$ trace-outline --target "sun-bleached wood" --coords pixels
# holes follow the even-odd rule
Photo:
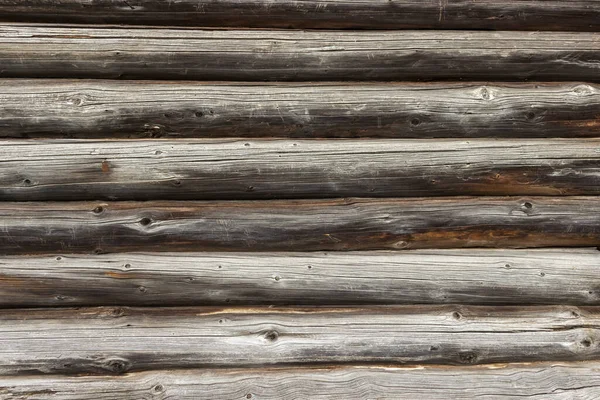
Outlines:
[[[77,26],[47,26],[20,24],[2,24],[0,28],[0,77],[47,78],[116,78],[257,81],[354,80],[368,81],[450,79],[493,80],[545,80],[600,81],[600,33],[574,32],[396,31],[282,31],[260,30],[206,30],[139,28],[93,28]]]
[[[182,251],[294,251],[485,247],[547,247],[600,246],[600,200],[595,196],[582,197],[537,197],[525,198],[503,197],[478,197],[391,199],[359,199],[313,200],[179,202],[175,201],[125,202],[44,202],[0,203],[0,219],[3,223],[0,250],[1,254],[23,254],[67,252]]]
[[[121,376],[81,376],[73,377],[56,375],[48,376],[0,376],[0,394],[10,399],[23,399],[33,396],[38,400],[104,400],[118,398],[124,400],[137,400],[141,398],[206,400],[223,399],[257,399],[278,400],[283,398],[293,400],[318,399],[322,400],[365,399],[413,400],[421,397],[431,400],[486,400],[511,398],[528,399],[573,400],[595,400],[600,398],[600,386],[597,381],[600,363],[594,362],[498,364],[454,367],[426,365],[400,367],[390,366],[346,366],[301,368],[281,367],[230,369],[200,369],[166,370],[132,373]]]
[[[600,251],[593,249],[539,249],[517,250],[501,249],[419,250],[399,252],[264,253],[133,253],[98,255],[61,254],[57,255],[0,257],[0,307],[26,307],[112,305],[165,306],[180,305],[320,305],[430,303],[495,304],[545,304],[600,305]]]
[[[125,2],[110,0],[30,0],[26,1],[2,0],[0,4],[0,21],[8,21],[134,24],[139,25],[170,25],[233,27],[309,28],[337,29],[342,28],[377,29],[475,29],[530,30],[577,30],[592,31],[600,29],[598,3],[594,0],[547,0],[543,1],[525,0],[460,0],[431,1],[413,0],[371,0],[367,1],[345,0],[305,0],[301,1],[283,0],[274,1],[262,0],[180,0],[174,2],[166,0],[129,0]]]
[[[155,308],[111,308],[9,309],[0,311],[0,333],[3,345],[0,349],[0,374],[11,375],[25,373],[120,373],[152,369],[206,367],[212,366],[229,367],[302,364],[416,364],[423,363],[446,364],[480,364],[504,362],[596,360],[600,355],[600,307],[536,306],[527,307],[433,306],[408,306],[333,308],[215,308]]]
[[[600,139],[534,139],[524,140],[500,139],[380,140],[241,140],[237,139],[137,140],[17,140],[3,140],[0,152],[3,167],[0,173],[0,200],[9,201],[106,200],[206,200],[296,198],[442,196],[456,195],[600,195]]]
[[[0,137],[148,138],[273,137],[302,138],[373,137],[398,138],[481,137],[600,137],[600,86],[588,83],[488,83],[484,82],[452,83],[360,83],[352,84],[330,83],[222,83],[87,80],[0,80]]]

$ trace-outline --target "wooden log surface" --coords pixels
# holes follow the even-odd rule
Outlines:
[[[459,83],[372,83],[368,84],[310,83],[216,84],[178,81],[173,82],[90,80],[0,80],[0,137],[67,137],[88,138],[165,137],[169,138],[210,137],[291,137],[295,138],[348,137],[422,138],[439,137],[585,137],[600,136],[600,86],[586,83],[493,83],[481,82]]]
[[[143,28],[99,28],[13,24],[0,25],[0,77],[51,78],[108,78],[269,81],[340,80],[359,80],[364,81],[387,80],[467,79],[474,80],[555,80],[600,81],[600,33],[569,32],[399,31],[372,32],[366,31],[320,31],[200,30]]]
[[[446,303],[518,305],[535,304],[600,305],[600,251],[592,249],[465,250],[419,250],[400,252],[268,253],[133,253],[102,255],[79,255],[73,254],[0,257],[0,307],[94,306],[99,305],[163,306],[186,305],[327,305]]]
[[[600,202],[597,196],[556,198],[548,197],[516,198],[506,197],[383,199],[362,199],[261,201],[187,202],[50,202],[0,203],[0,219],[2,223],[0,241],[0,254],[149,251],[293,251],[484,247],[547,247],[600,246]]]
[[[351,399],[368,399],[411,400],[422,397],[433,400],[482,400],[517,398],[521,399],[582,400],[594,400],[600,397],[600,389],[597,383],[600,363],[594,362],[496,364],[477,366],[458,366],[452,367],[428,365],[398,367],[392,366],[272,367],[264,368],[167,370],[140,372],[117,376],[96,376],[82,375],[74,377],[56,375],[46,376],[0,376],[0,393],[7,399],[68,400],[103,400],[110,399],[137,400],[141,398],[210,400],[219,399],[263,399],[278,400],[283,398],[291,400],[317,399],[328,400]]]
[[[443,196],[460,195],[600,195],[600,139],[562,139],[496,140],[492,139],[394,140],[249,140],[229,139],[147,140],[17,140],[3,140],[0,152],[3,167],[0,173],[0,201],[90,200],[194,200],[365,197]]]
[[[441,2],[416,0],[372,0],[368,1],[334,0],[323,1],[311,0],[298,1],[284,0],[273,2],[265,0],[179,0],[175,2],[164,0],[129,0],[125,2],[113,0],[30,0],[26,1],[2,0],[0,4],[0,21],[95,23],[203,26],[293,28],[424,29],[489,29],[512,30],[587,30],[592,31],[600,29],[600,11],[596,0],[561,1],[557,0],[536,1],[532,0],[511,0],[499,2],[492,0],[446,0]]]
[[[0,349],[0,374],[12,375],[26,373],[121,373],[151,369],[316,364],[479,364],[505,362],[597,360],[600,355],[600,307],[537,306],[526,307],[404,306],[339,308],[136,308],[16,309],[0,311],[0,329],[3,345]]]

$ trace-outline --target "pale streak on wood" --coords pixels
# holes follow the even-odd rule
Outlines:
[[[210,83],[89,80],[0,80],[0,137],[70,137],[87,138],[168,137],[172,138],[209,137],[291,137],[295,138],[352,137],[424,138],[435,137],[585,137],[600,136],[600,86],[586,83],[487,83],[483,82],[414,84],[408,83],[365,84],[313,83],[214,84]]]
[[[0,351],[0,374],[9,375],[28,373],[120,373],[152,369],[207,367],[213,366],[228,367],[310,364],[361,364],[372,363],[395,364],[475,364],[540,361],[573,361],[596,360],[600,355],[600,307],[539,306],[521,307],[445,306],[420,306],[407,306],[332,308],[215,308],[199,307],[176,308],[115,308],[9,309],[0,311],[0,335],[3,345]]]
[[[600,386],[597,378],[600,371],[600,363],[594,361],[566,363],[524,363],[450,367],[427,365],[404,367],[384,366],[286,367],[231,369],[205,369],[165,370],[131,373],[121,376],[15,376],[0,376],[0,396],[6,399],[23,399],[34,398],[40,400],[104,400],[118,398],[124,400],[153,399],[182,399],[205,400],[223,399],[290,400],[318,399],[322,400],[365,399],[413,400],[421,397],[430,400],[481,400],[506,399],[597,400],[600,396]]]
[[[600,80],[600,33],[568,32],[400,31],[371,32],[367,31],[316,31],[200,30],[143,28],[90,28],[78,26],[45,26],[21,24],[3,24],[0,28],[0,77],[59,78],[116,78],[263,81],[344,80],[413,80],[434,79],[521,80],[525,79],[595,81]]]
[[[21,254],[66,252],[181,251],[299,251],[400,249],[474,247],[547,247],[600,246],[600,202],[596,196],[579,197],[537,197],[525,198],[503,197],[475,197],[391,199],[367,199],[181,202],[173,201],[129,202],[44,202],[0,203],[0,218],[3,234],[0,238],[0,254]]]
[[[600,195],[600,139],[528,139],[516,140],[472,139],[468,141],[458,139],[354,140],[259,140],[219,139],[153,140],[3,140],[0,150],[3,168],[0,174],[0,201],[116,200],[226,200],[292,198],[447,196],[454,195]]]
[[[599,29],[600,12],[596,0],[547,0],[543,1],[527,0],[460,0],[429,1],[415,0],[370,0],[366,1],[346,0],[305,0],[301,1],[283,0],[274,1],[266,0],[130,0],[122,2],[111,0],[30,0],[26,1],[2,0],[0,4],[0,21],[9,21],[134,24],[141,25],[172,25],[231,27],[316,28],[333,29],[338,28],[383,29],[457,29],[540,30],[594,31]]]
[[[498,304],[545,304],[600,305],[600,280],[598,276],[600,252],[595,249],[468,250],[420,250],[399,252],[303,253],[133,253],[102,255],[82,255],[68,254],[21,257],[0,257],[0,307],[14,307],[117,305],[159,306],[182,305],[268,305],[272,304],[317,305],[429,303]]]

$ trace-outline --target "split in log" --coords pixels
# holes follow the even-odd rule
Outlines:
[[[501,80],[555,80],[600,81],[600,33],[570,32],[398,31],[373,32],[363,31],[324,31],[210,30],[63,27],[10,24],[0,25],[0,77],[24,78],[105,78],[264,81],[275,80],[292,81],[315,80],[415,80],[442,79]]]
[[[466,247],[549,247],[600,246],[600,202],[598,197],[586,197],[538,198],[479,197],[392,199],[352,199],[295,201],[151,202],[116,202],[0,203],[0,219],[3,224],[0,240],[0,254],[148,251],[280,251],[355,250]]]
[[[517,305],[536,304],[600,305],[599,250],[592,249],[494,250],[419,250],[400,252],[271,253],[134,253],[103,255],[7,256],[0,257],[0,307],[88,306],[125,304],[143,306],[208,305],[334,305],[444,303]]]
[[[394,29],[467,29],[595,31],[600,29],[600,13],[597,0],[547,0],[543,1],[525,0],[507,0],[500,2],[493,0],[434,1],[412,0],[377,0],[361,1],[339,0],[305,0],[301,1],[279,0],[275,2],[266,0],[179,0],[174,2],[165,0],[129,0],[125,2],[112,0],[29,0],[25,2],[2,0],[0,4],[0,21],[93,23],[201,26],[290,28],[312,29],[317,28]]]
[[[502,307],[428,306],[412,306],[337,308],[137,308],[17,309],[0,311],[0,374],[11,375],[26,373],[121,373],[151,369],[316,364],[479,364],[508,362],[597,360],[600,355],[600,307],[581,308],[561,306]]]
[[[476,139],[468,141],[454,139],[432,140],[274,140],[197,139],[179,140],[17,140],[4,140],[0,149],[3,170],[0,176],[0,201],[116,200],[220,200],[355,197],[398,197],[476,195],[555,195],[600,195],[600,139],[547,139],[512,140]]]
[[[600,86],[586,83],[466,83],[306,84],[295,83],[263,84],[214,84],[191,82],[169,82],[74,80],[12,80],[0,80],[0,136],[7,137],[147,138],[152,137],[186,138],[197,137],[282,137],[305,138],[378,137],[395,138],[468,137],[587,137],[600,136]]]
[[[413,400],[417,398],[432,400],[464,400],[503,399],[516,396],[520,399],[591,400],[600,398],[600,389],[598,382],[599,362],[575,362],[571,363],[557,363],[495,364],[479,366],[458,366],[454,367],[427,365],[399,367],[390,366],[270,367],[266,368],[165,370],[131,373],[120,376],[82,376],[72,377],[56,375],[48,376],[0,376],[0,394],[10,399],[25,399],[33,396],[38,400],[107,400],[117,398],[123,400],[138,400],[142,398],[165,398],[199,400],[230,399],[300,400],[309,399],[331,400],[348,399]]]

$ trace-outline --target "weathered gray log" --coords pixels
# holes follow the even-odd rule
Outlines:
[[[494,250],[420,250],[400,252],[304,253],[135,253],[103,255],[60,255],[0,257],[0,307],[128,305],[151,306],[196,305],[287,305],[407,304],[424,303],[508,304],[541,304],[600,305],[600,251],[593,249]]]
[[[17,140],[4,140],[0,149],[2,168],[0,175],[0,201],[92,200],[195,200],[360,197],[382,197],[472,195],[600,195],[600,139],[547,139],[512,140],[476,139],[468,141],[453,139],[435,140],[329,140],[247,140],[225,139],[167,140]]]
[[[305,364],[359,364],[370,363],[393,364],[479,364],[505,362],[597,360],[600,355],[600,307],[581,308],[561,306],[502,307],[422,306],[332,308],[145,308],[9,309],[0,311],[0,374],[43,373],[120,373],[150,369]]]
[[[247,399],[296,400],[315,399],[328,400],[351,399],[366,399],[413,400],[417,398],[425,398],[429,400],[485,400],[517,398],[521,399],[582,400],[595,400],[600,398],[600,386],[598,382],[600,363],[596,362],[555,363],[497,364],[478,366],[458,366],[454,367],[427,365],[398,367],[390,366],[328,366],[306,368],[292,367],[272,367],[266,368],[165,370],[132,373],[120,376],[82,376],[72,377],[56,375],[47,376],[0,376],[0,395],[7,399],[68,400],[104,400],[108,399],[137,400],[141,398],[209,400],[220,399]]]
[[[310,0],[297,1],[283,0],[274,2],[265,0],[181,0],[177,1],[157,0],[129,0],[125,2],[116,0],[30,0],[26,1],[2,0],[0,4],[0,21],[9,21],[134,24],[243,27],[304,28],[419,29],[490,29],[513,30],[579,30],[592,31],[600,29],[600,12],[597,0],[561,1],[507,0],[500,2],[493,0],[455,0],[433,1],[411,0],[373,0],[367,1],[333,0],[324,1]]]
[[[600,81],[600,33],[553,32],[393,31],[378,32],[358,31],[325,31],[197,30],[66,27],[6,24],[0,26],[0,77],[112,78],[157,79],[293,81],[310,80],[370,80],[481,79],[512,80],[519,79]]]
[[[481,247],[547,247],[600,246],[600,201],[597,196],[555,198],[465,197],[432,199],[428,198],[371,200],[349,199],[301,201],[147,202],[116,202],[0,203],[0,217],[2,233],[0,237],[0,254],[142,251],[293,251]]]
[[[159,82],[78,80],[12,80],[0,80],[0,137],[76,137],[80,138],[121,137],[306,137],[377,137],[400,138],[455,137],[585,137],[600,136],[600,86],[586,83],[463,83],[309,84],[291,83],[269,84],[216,84],[185,82]]]

